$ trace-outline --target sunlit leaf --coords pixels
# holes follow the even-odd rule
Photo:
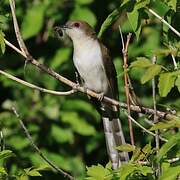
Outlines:
[[[39,33],[43,25],[44,18],[43,20],[45,10],[45,6],[42,4],[39,4],[35,5],[28,9],[28,10],[23,20],[21,29],[22,33],[24,39],[26,39],[30,38],[34,36],[38,33]]]
[[[5,50],[5,43],[4,38],[5,34],[0,30],[0,54],[4,54]]]
[[[0,167],[0,176],[5,174],[6,176],[7,174],[7,173],[5,169],[6,168]]]
[[[141,79],[141,83],[143,84],[150,80],[155,76],[159,74],[161,70],[161,65],[153,64],[155,65],[150,66],[145,72]]]
[[[129,144],[125,144],[123,145],[118,146],[114,149],[116,149],[120,151],[130,152],[135,150],[135,147]]]
[[[0,158],[1,160],[15,155],[13,153],[11,150],[4,150],[0,152]]]
[[[175,85],[177,86],[179,93],[180,91],[180,75],[179,75],[176,80],[175,83]]]
[[[112,176],[112,174],[111,176],[110,173],[110,171],[102,166],[103,165],[98,164],[97,166],[93,165],[91,167],[87,167],[87,175],[97,180],[101,180],[105,178],[105,177],[110,180]],[[106,176],[108,176],[108,174],[109,176],[110,174],[109,178]]]
[[[157,155],[157,161],[159,162],[167,153],[167,152],[171,150],[171,148],[175,146],[180,140],[180,133],[176,133],[178,134],[172,136],[168,141],[168,142],[165,143],[160,149]]]
[[[177,178],[180,173],[180,166],[175,166],[177,167],[170,167],[165,171],[163,173],[160,177],[160,180],[173,180],[177,179]]]
[[[152,66],[152,64],[150,60],[144,57],[138,57],[137,60],[131,63],[130,68],[144,68]]]
[[[160,74],[158,86],[159,90],[159,93],[161,97],[166,97],[167,95],[174,86],[175,81],[176,77],[175,75],[174,77],[174,74],[170,72],[166,73],[164,73]]]
[[[172,121],[163,122],[159,122],[152,126],[149,130],[152,131],[156,130],[167,129],[171,128],[176,127],[180,128],[180,120],[170,120]]]

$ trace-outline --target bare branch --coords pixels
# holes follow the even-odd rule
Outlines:
[[[180,37],[180,33],[166,21],[154,11],[152,9],[148,8],[147,8],[149,12],[159,19],[160,21],[166,25],[179,37]]]
[[[130,116],[129,116],[127,112],[123,111],[128,117],[129,118],[130,118],[132,122],[136,124],[136,125],[142,129],[147,133],[155,137],[157,137],[155,136],[157,135],[152,132],[148,130],[140,124],[133,118]],[[160,139],[163,141],[167,142],[168,140],[160,136]]]
[[[25,81],[18,78],[14,76],[13,76],[10,74],[1,70],[0,69],[0,74],[1,74],[12,80],[17,82],[23,85],[33,89],[38,90],[42,92],[58,96],[62,96],[63,95],[65,96],[70,95],[76,92],[75,91],[75,90],[72,89],[72,90],[66,92],[62,92],[50,90],[40,87]]]
[[[51,69],[40,63],[36,60],[35,59],[31,59],[33,60],[29,62],[51,76],[69,86],[76,89],[76,90],[81,92],[98,99],[98,94],[90,90],[86,90],[82,87],[78,86],[79,85],[62,76],[57,73]],[[145,114],[153,114],[155,113],[153,109],[144,107],[137,106],[135,105],[131,105],[130,107],[132,111]],[[104,97],[103,101],[112,105],[118,106],[119,108],[123,108],[127,109],[127,104],[122,102],[119,102],[115,100],[105,96]],[[163,118],[169,120],[176,118],[178,117],[173,114],[169,113],[170,112],[157,111],[157,115],[159,118]],[[10,41],[5,40],[6,45],[10,47],[20,54],[24,57],[26,58],[26,55],[21,51],[9,42]]]
[[[124,76],[125,90],[126,100],[127,106],[128,116],[131,116],[130,101],[129,83],[128,79],[128,75],[127,71],[128,67],[128,48],[131,37],[132,34],[130,33],[128,34],[126,44],[124,44],[124,41],[123,36],[120,28],[121,41],[122,39],[123,46],[122,44],[123,49],[122,50],[123,56],[124,66],[123,64],[124,70]],[[130,118],[128,118],[128,120],[130,135],[131,145],[134,145],[134,135],[133,130],[132,123]]]
[[[153,78],[152,81],[152,88],[153,102],[154,112],[155,110],[154,117],[154,123],[157,123],[158,122],[158,118],[156,114],[157,114],[156,99],[156,89],[155,78]],[[156,154],[158,154],[160,146],[159,143],[160,145],[159,138],[159,132],[157,129],[155,132],[155,138],[156,150]],[[157,176],[158,177],[159,177],[161,172],[161,168],[159,163],[157,163],[157,167],[155,171],[155,173]],[[156,64],[156,56],[153,56],[152,61],[153,64]]]
[[[18,42],[20,47],[21,51],[27,55],[25,56],[30,56],[30,55],[26,47],[20,32],[16,16],[15,9],[15,1],[13,0],[9,0],[10,5],[11,9],[12,17],[13,17],[13,21],[15,32],[17,39]]]
[[[26,136],[30,142],[34,150],[39,154],[42,159],[46,162],[57,172],[61,174],[65,177],[66,177],[71,180],[74,180],[74,177],[73,177],[69,174],[58,167],[47,158],[40,150],[34,142],[28,130],[20,117],[20,116],[17,111],[15,107],[12,107],[12,110],[13,112],[16,116]]]

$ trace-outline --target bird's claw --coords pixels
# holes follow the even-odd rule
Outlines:
[[[80,84],[76,84],[71,88],[75,91],[73,92],[77,92],[80,86]]]
[[[101,102],[102,101],[104,97],[104,93],[102,92],[103,93],[99,93],[97,98],[99,98],[97,99]]]

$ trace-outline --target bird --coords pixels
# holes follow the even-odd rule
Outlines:
[[[112,168],[116,169],[129,160],[128,152],[120,152],[114,148],[120,145],[126,144],[122,128],[121,122],[119,118],[119,110],[117,107],[103,102],[103,97],[106,96],[113,99],[118,100],[119,96],[118,92],[117,77],[115,67],[111,58],[109,54],[109,51],[106,47],[97,36],[96,32],[94,30],[87,22],[79,20],[69,20],[63,25],[55,27],[55,32],[59,31],[59,35],[62,36],[64,32],[72,40],[73,46],[73,62],[76,69],[83,83],[83,87],[86,89],[89,89],[97,93],[99,98],[88,97],[92,103],[101,115],[103,122],[106,143],[107,151],[110,160],[112,164]]]

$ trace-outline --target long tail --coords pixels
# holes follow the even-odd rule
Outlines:
[[[110,118],[106,116],[102,116],[104,128],[106,142],[107,150],[110,160],[111,160],[113,169],[116,169],[121,166],[121,165],[129,160],[129,156],[127,152],[119,152],[114,148],[120,145],[125,144],[125,140],[124,135],[122,129],[121,123],[119,118],[115,118],[111,120],[110,119]]]

